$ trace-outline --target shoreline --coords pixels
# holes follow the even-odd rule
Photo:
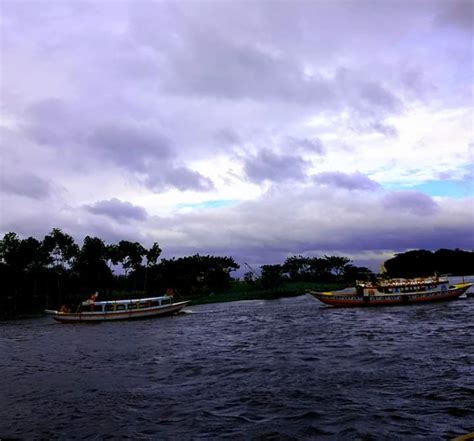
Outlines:
[[[255,286],[250,288],[239,285],[234,285],[229,291],[202,295],[180,295],[176,297],[176,301],[191,300],[189,306],[217,303],[224,303],[247,300],[275,300],[281,298],[289,298],[304,295],[307,290],[322,291],[327,291],[341,289],[347,286],[347,284],[331,282],[326,283],[308,282],[289,282],[278,288],[272,289],[266,289]],[[30,311],[13,315],[0,315],[0,323],[15,320],[25,320],[45,317],[43,311]],[[117,300],[149,296],[149,294],[139,293],[117,293],[111,295],[105,296],[105,300]],[[453,278],[464,279],[472,279],[474,282],[474,276],[453,276]],[[474,298],[474,289],[473,292],[468,292],[467,297]]]
[[[192,295],[188,297],[184,295],[177,296],[176,301],[191,300],[190,306],[205,304],[220,303],[224,303],[247,300],[272,300],[299,296],[305,294],[307,289],[320,290],[326,290],[337,289],[346,285],[338,283],[301,283],[297,282],[288,284],[278,289],[252,289],[248,290],[232,289],[227,292],[215,293],[211,293],[204,295]],[[43,311],[19,313],[15,315],[11,315],[0,316],[0,322],[16,320],[24,320],[45,317]],[[144,297],[148,295],[142,294],[113,295],[107,296],[107,300],[117,300],[131,298]]]

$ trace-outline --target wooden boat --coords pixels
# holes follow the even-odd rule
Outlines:
[[[76,312],[69,312],[64,306],[59,310],[46,310],[45,313],[49,314],[54,319],[62,323],[97,322],[115,320],[127,320],[149,318],[173,314],[178,312],[191,302],[185,301],[173,303],[172,296],[165,295],[165,296],[125,300],[107,301],[96,301],[94,296],[90,299],[81,303]]]
[[[462,283],[450,285],[448,278],[432,277],[428,278],[406,279],[396,279],[380,280],[376,282],[358,282],[355,287],[345,289],[340,291],[324,292],[307,291],[315,298],[326,304],[338,307],[356,307],[400,305],[451,300],[458,298],[468,290],[473,284],[471,283]]]

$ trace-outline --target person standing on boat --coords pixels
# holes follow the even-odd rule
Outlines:
[[[98,292],[94,292],[96,293],[91,294],[90,298],[84,303],[90,306],[90,311],[94,311],[95,300],[96,301],[98,297]]]
[[[175,293],[176,293],[174,288],[168,288],[166,291],[165,295],[170,297],[174,297]]]
[[[59,312],[65,313],[69,313],[70,311],[68,307],[64,304],[62,306],[61,304],[61,308],[60,306]]]

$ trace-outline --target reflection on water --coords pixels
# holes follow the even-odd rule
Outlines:
[[[41,438],[77,438],[194,439],[444,439],[474,430],[474,298],[444,303],[368,309],[332,309],[307,296],[271,301],[249,301],[188,307],[189,313],[149,321],[107,323],[96,325],[60,325],[49,318],[0,323],[0,437]]]

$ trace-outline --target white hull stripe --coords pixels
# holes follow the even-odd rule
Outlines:
[[[158,316],[177,312],[187,305],[190,302],[182,302],[164,307],[158,307],[139,310],[120,311],[100,312],[65,313],[56,312],[52,317],[56,320],[62,322],[83,322],[98,321],[121,320],[144,318]]]

